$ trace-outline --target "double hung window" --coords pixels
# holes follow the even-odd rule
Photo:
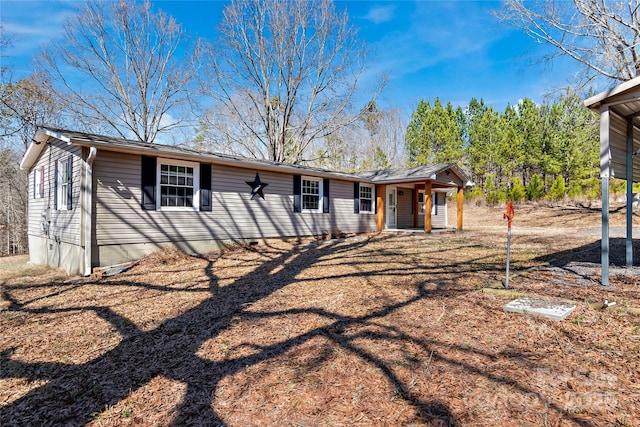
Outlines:
[[[199,202],[197,197],[199,180],[199,165],[198,163],[158,159],[159,187],[159,208],[177,208],[198,209]]]
[[[56,161],[56,171],[55,184],[56,182],[55,206],[57,210],[71,210],[72,170],[72,157],[70,156]]]
[[[302,178],[302,211],[317,211],[321,209],[322,180],[318,179],[310,178]]]
[[[418,213],[423,216],[425,212],[425,192],[421,189],[418,194]],[[438,199],[438,192],[432,192],[432,204],[431,215],[438,215],[437,205]]]
[[[359,213],[373,213],[374,211],[373,186],[364,184],[360,184],[359,189],[359,194],[360,206]]]
[[[44,167],[41,167],[34,170],[34,198],[44,198]]]

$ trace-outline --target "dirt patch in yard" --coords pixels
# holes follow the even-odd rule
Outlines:
[[[583,231],[599,225],[599,210],[585,206],[559,207],[516,207],[513,236],[511,289],[500,289],[505,267],[506,222],[501,218],[503,208],[466,207],[464,232],[430,234],[369,234],[315,246],[295,247],[285,243],[230,250],[198,258],[167,250],[147,258],[126,272],[98,280],[69,280],[59,271],[19,267],[20,261],[0,259],[0,425],[209,425],[369,426],[374,425],[593,426],[640,425],[640,278],[636,274],[612,275],[610,288],[600,287],[598,274],[582,274],[571,265],[599,260],[599,237]],[[573,301],[578,309],[562,322],[502,311],[502,306],[520,295]],[[624,251],[624,242],[614,241],[612,256]]]

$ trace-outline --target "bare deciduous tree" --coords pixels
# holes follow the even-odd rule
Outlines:
[[[22,144],[21,150],[26,150],[38,127],[45,125],[54,125],[58,122],[59,114],[59,105],[54,100],[53,90],[46,76],[40,73],[35,73],[15,83],[1,84],[0,111],[0,117],[2,117],[2,136],[13,136],[18,138]]]
[[[27,201],[27,173],[19,169],[19,161],[35,132],[36,127],[46,122],[53,123],[56,107],[52,101],[50,87],[47,81],[42,75],[34,74],[15,83],[11,82],[12,68],[6,65],[8,61],[3,61],[0,71],[0,256],[26,252],[28,248],[28,241],[26,227]],[[13,39],[0,25],[0,53],[12,44]]]
[[[497,13],[499,17],[522,29],[537,42],[552,46],[554,51],[544,59],[552,59],[559,56],[567,56],[583,65],[585,71],[581,83],[586,84],[595,78],[602,77],[616,81],[625,81],[640,75],[640,3],[636,0],[623,1],[587,0],[530,2],[522,0],[506,0],[504,9]]]
[[[359,111],[352,111],[352,104],[365,64],[365,47],[350,24],[346,12],[337,13],[331,0],[303,0],[292,2],[273,0],[232,1],[225,9],[220,29],[220,39],[208,55],[211,61],[206,91],[217,103],[206,125],[225,142],[233,146],[234,150],[280,162],[299,163],[306,161],[305,156],[311,143],[323,139],[358,119]],[[217,114],[225,120],[216,119]]]
[[[17,254],[27,252],[28,248],[26,228],[27,196],[27,174],[18,168],[20,156],[15,150],[3,146],[4,144],[0,142],[0,256]]]
[[[0,59],[4,58],[7,56],[5,53],[7,49],[12,45],[12,41],[10,37],[7,33],[5,28],[0,22]],[[4,83],[4,78],[8,68],[4,59],[0,63],[0,76]]]
[[[317,160],[312,165],[331,169],[350,172],[368,170],[374,170],[403,167],[405,163],[404,148],[404,140],[406,124],[402,117],[402,111],[396,108],[385,110],[378,107],[374,102],[370,102],[361,111],[360,119],[349,126],[343,128],[323,140],[313,144]]]
[[[26,226],[27,206],[27,172],[20,170],[19,165],[20,159],[34,135],[37,127],[45,123],[54,124],[56,116],[56,106],[51,97],[50,87],[41,75],[34,74],[15,83],[6,82],[0,85],[0,123],[1,127],[0,150],[0,255],[9,255],[26,252],[28,248],[28,242]]]
[[[366,141],[367,151],[365,158],[372,162],[371,169],[384,169],[392,167],[396,168],[405,166],[406,160],[404,154],[404,147],[405,135],[407,123],[403,118],[402,111],[398,108],[391,108],[386,110],[378,107],[373,100],[362,111],[361,123],[366,133],[363,140]]]
[[[60,84],[63,90],[59,93],[66,102],[65,106],[95,130],[105,123],[122,137],[133,138],[146,142],[153,142],[157,135],[181,125],[180,110],[188,101],[188,88],[197,72],[198,47],[181,51],[185,37],[180,25],[173,19],[161,11],[153,11],[149,0],[142,3],[131,0],[118,0],[114,2],[99,0],[88,0],[78,14],[67,21],[63,40],[43,52],[40,59],[44,70],[50,72],[53,81]]]

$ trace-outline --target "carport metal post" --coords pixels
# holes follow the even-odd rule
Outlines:
[[[603,286],[608,286],[609,282],[609,177],[602,177],[602,226],[601,249],[601,282]]]
[[[609,180],[611,169],[611,155],[609,141],[610,112],[608,106],[602,106],[600,109],[600,157],[601,179],[602,219],[601,254],[601,282],[603,286],[608,286],[609,282]]]
[[[634,158],[633,149],[633,140],[634,134],[633,117],[627,119],[626,161],[626,179],[627,183],[626,200],[626,265],[628,269],[633,267],[633,214],[632,204],[633,194],[633,162]]]

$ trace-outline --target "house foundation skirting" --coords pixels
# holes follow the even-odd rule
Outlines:
[[[226,240],[217,240],[211,239],[203,240],[175,241],[144,243],[140,243],[94,246],[93,253],[94,257],[93,262],[93,267],[106,267],[110,266],[138,260],[154,252],[167,248],[175,248],[187,254],[204,254],[215,251],[238,245],[247,246],[268,244],[271,242],[296,241],[300,239],[312,238],[315,236],[287,236],[285,237],[253,238]]]
[[[48,238],[41,236],[29,235],[29,243],[30,263],[38,265],[48,265],[53,268],[64,268],[69,275],[76,275],[83,274],[84,270],[84,250],[81,246]]]

